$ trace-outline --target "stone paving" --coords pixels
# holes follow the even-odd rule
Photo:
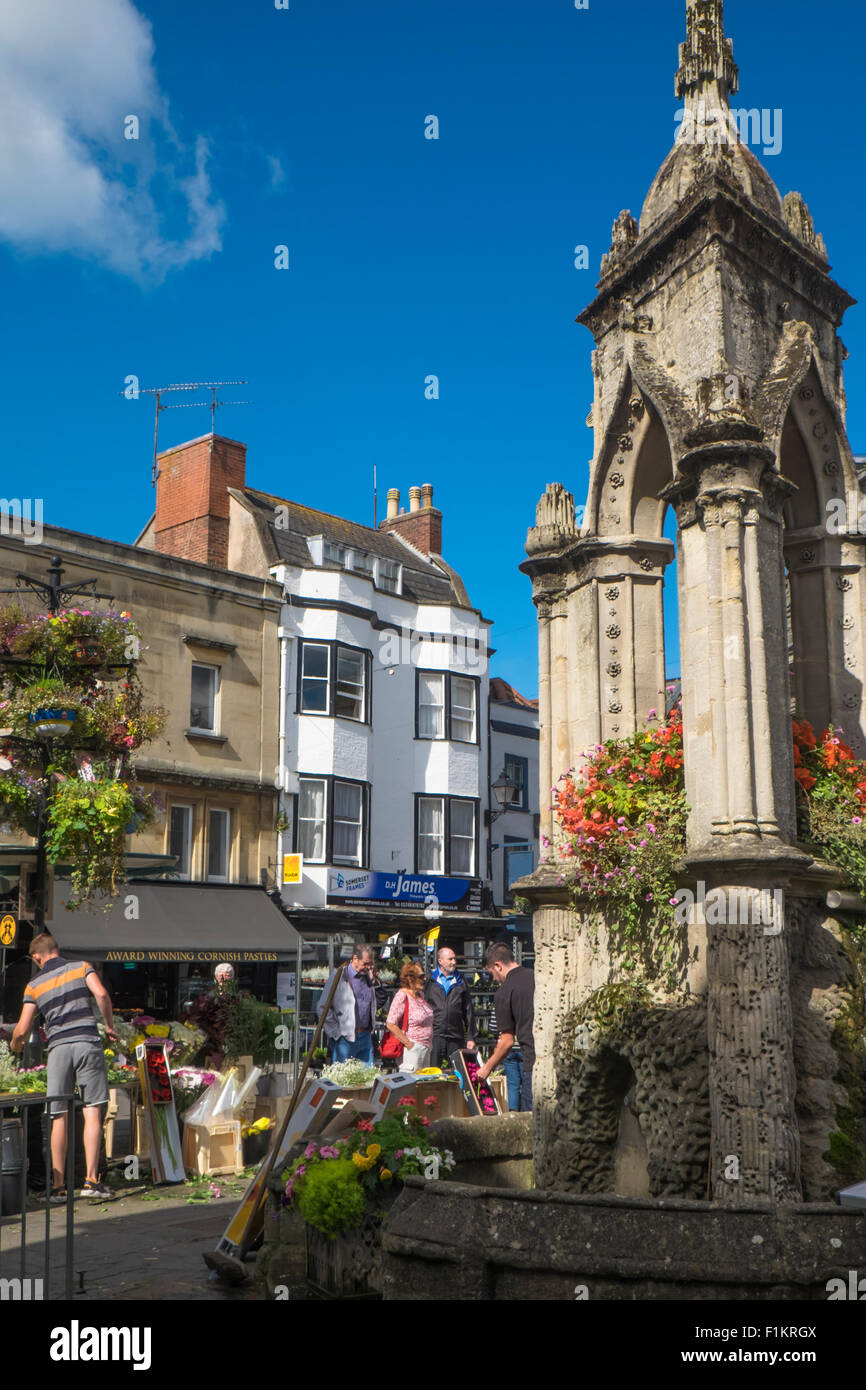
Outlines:
[[[250,1281],[235,1290],[210,1277],[201,1256],[214,1248],[244,1190],[240,1181],[229,1195],[225,1180],[213,1179],[223,1195],[205,1202],[188,1200],[193,1190],[189,1185],[146,1189],[102,1202],[79,1198],[75,1203],[74,1272],[74,1299],[82,1302],[125,1300],[240,1301],[265,1298],[264,1288],[255,1279],[255,1264],[250,1263]],[[62,1298],[65,1255],[66,1207],[51,1209],[52,1298]],[[42,1275],[44,1252],[44,1205],[31,1205],[27,1220],[28,1263],[24,1274],[36,1279]],[[12,1217],[0,1221],[0,1275],[9,1278],[19,1274],[20,1219]]]

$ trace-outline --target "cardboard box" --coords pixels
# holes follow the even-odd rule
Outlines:
[[[184,1123],[182,1154],[184,1168],[189,1172],[213,1176],[240,1172],[244,1168],[240,1121],[212,1121],[199,1125]]]

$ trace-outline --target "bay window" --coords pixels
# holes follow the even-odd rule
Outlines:
[[[415,872],[435,875],[474,878],[477,871],[477,847],[478,803],[476,799],[438,796],[419,794],[416,798],[416,841]]]

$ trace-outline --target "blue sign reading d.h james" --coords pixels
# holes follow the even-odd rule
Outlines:
[[[481,911],[480,884],[477,880],[439,877],[422,874],[396,873],[385,873],[373,871],[328,871],[327,903],[361,902],[371,905],[421,909],[436,908],[442,911]]]

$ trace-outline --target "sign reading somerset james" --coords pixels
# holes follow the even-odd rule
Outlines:
[[[466,911],[481,912],[481,886],[479,880],[438,877],[429,875],[367,871],[348,872],[330,871],[328,875],[327,900],[329,904],[356,901],[369,905],[422,909],[429,908],[447,912]]]

